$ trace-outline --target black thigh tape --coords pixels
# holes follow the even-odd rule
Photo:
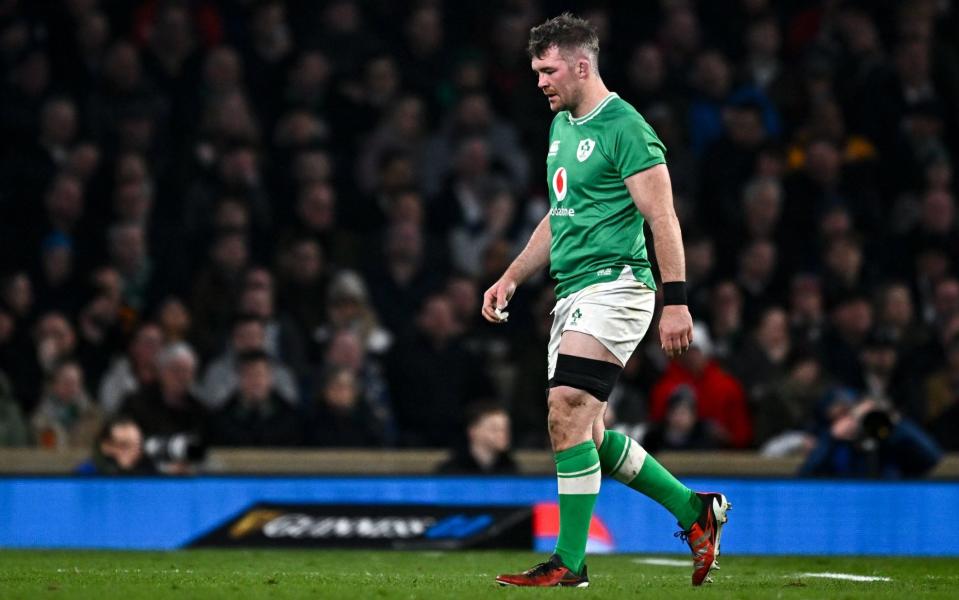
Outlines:
[[[606,402],[623,368],[618,365],[605,361],[564,354],[558,354],[557,363],[553,378],[549,382],[549,387],[567,386],[579,389],[587,392],[601,401]]]

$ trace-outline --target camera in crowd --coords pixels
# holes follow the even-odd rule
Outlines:
[[[206,456],[207,448],[200,437],[191,433],[178,433],[166,436],[152,436],[147,438],[144,443],[144,452],[154,463],[194,463],[201,462]]]
[[[887,439],[892,433],[895,426],[895,413],[891,410],[883,406],[879,406],[867,412],[861,417],[860,426],[860,439],[865,440],[871,440],[880,443]]]

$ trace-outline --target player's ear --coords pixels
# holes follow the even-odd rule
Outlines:
[[[581,78],[585,78],[588,74],[590,70],[591,66],[589,60],[585,58],[583,58],[578,61],[577,76]]]

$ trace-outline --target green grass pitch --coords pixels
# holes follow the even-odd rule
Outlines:
[[[196,599],[213,598],[349,598],[353,599],[466,598],[633,598],[653,599],[702,598],[844,598],[959,598],[959,559],[900,558],[772,557],[723,556],[722,570],[713,573],[714,583],[695,590],[689,584],[690,566],[675,566],[676,561],[688,562],[686,556],[653,557],[641,555],[589,556],[591,587],[587,590],[498,588],[492,578],[499,572],[525,569],[543,557],[527,552],[430,552],[197,550],[168,552],[43,551],[0,551],[0,599],[84,598],[134,600],[160,598]],[[875,581],[851,581],[815,577],[812,572],[889,578]]]

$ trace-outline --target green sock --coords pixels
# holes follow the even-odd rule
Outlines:
[[[602,444],[598,450],[603,472],[659,503],[674,515],[683,529],[688,529],[699,517],[702,507],[702,502],[694,492],[680,482],[650,455],[642,447],[639,443],[619,432],[606,430]]]
[[[589,440],[555,454],[559,495],[560,529],[555,552],[562,560],[565,566],[577,574],[581,573],[585,557],[589,526],[596,499],[600,489],[601,479],[600,461],[594,442]]]

